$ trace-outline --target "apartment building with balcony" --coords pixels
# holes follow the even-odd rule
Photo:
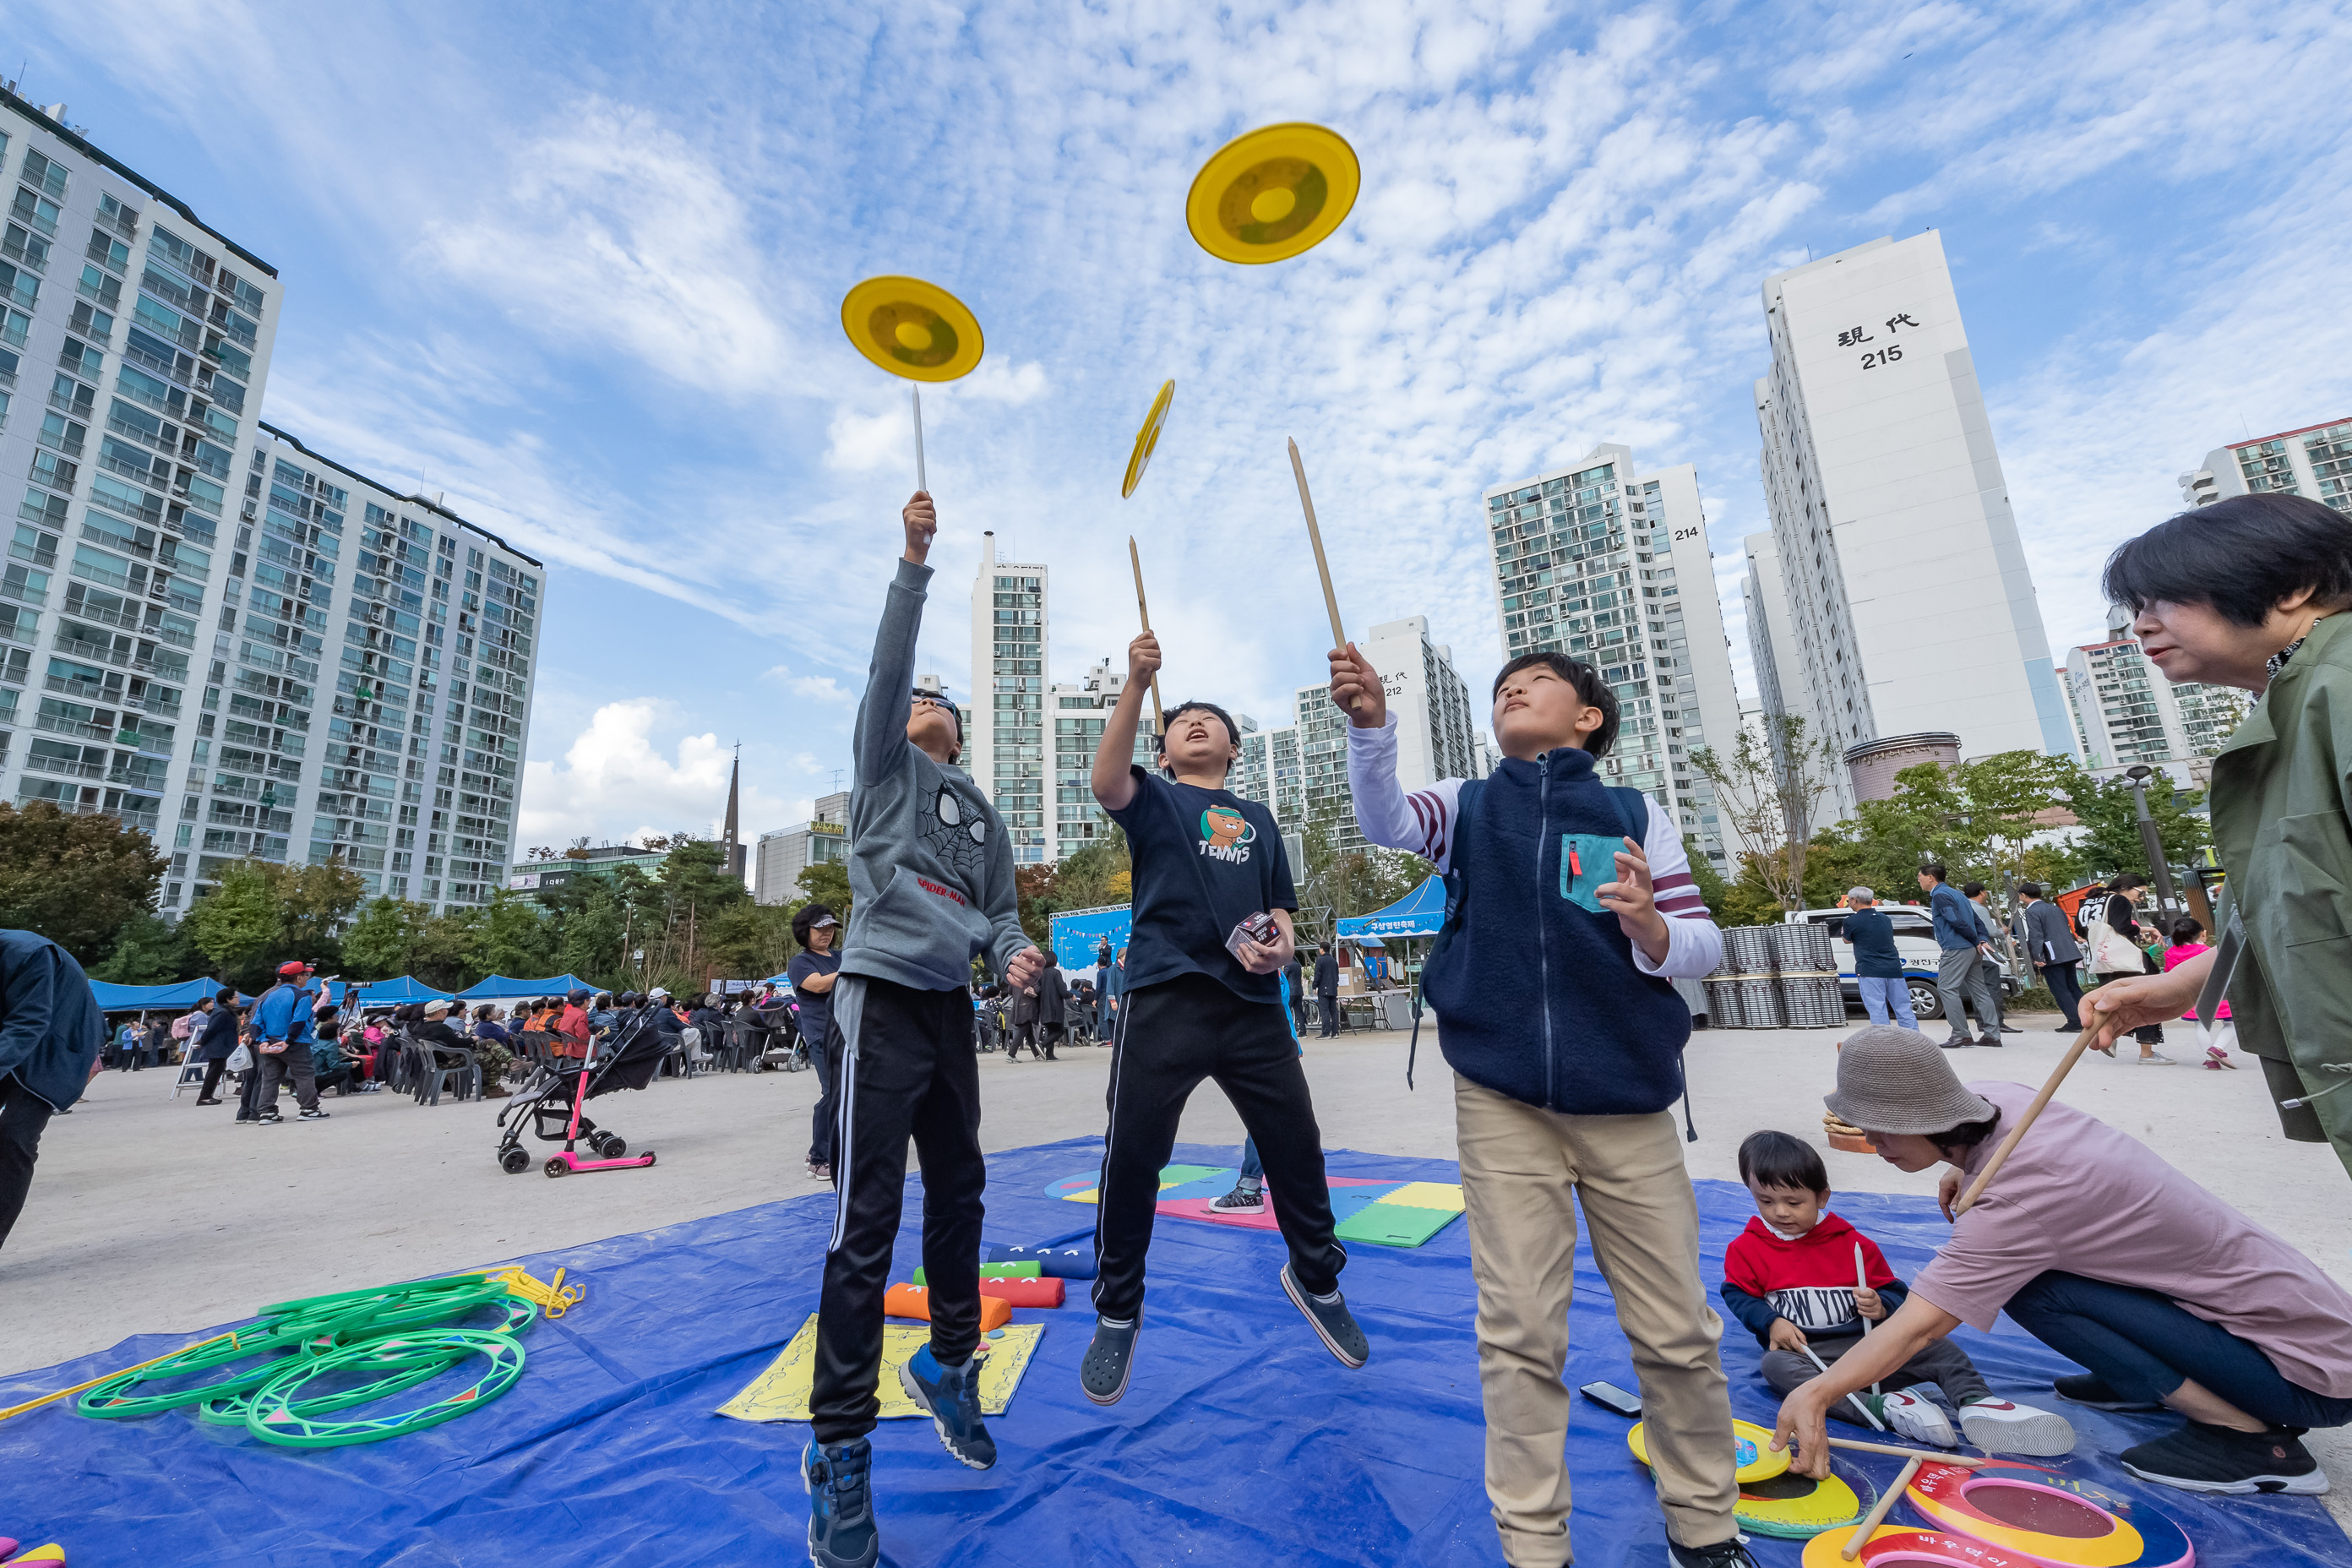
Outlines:
[[[2352,419],[2339,419],[2217,448],[2208,454],[2201,468],[2179,478],[2185,503],[2192,507],[2239,495],[2256,493],[2296,494],[2317,500],[2341,511],[2352,512]]]

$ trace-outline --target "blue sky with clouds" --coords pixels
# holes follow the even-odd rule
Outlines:
[[[2052,639],[2060,649],[2099,632],[2096,565],[2112,545],[2178,507],[2174,477],[2218,444],[2352,413],[2349,110],[2352,36],[2340,5],[1922,4],[995,5],[253,5],[233,0],[19,0],[11,31],[31,99],[65,101],[95,140],[279,268],[289,288],[265,416],[366,472],[425,488],[551,563],[521,842],[709,826],[720,807],[727,747],[743,742],[750,830],[794,821],[845,763],[847,728],[912,471],[903,386],[857,360],[838,328],[838,299],[861,276],[913,272],[959,292],[988,332],[983,369],[925,397],[929,468],[943,521],[923,663],[965,688],[968,593],[981,531],[1055,570],[1055,674],[1071,677],[1131,635],[1123,536],[1141,538],[1173,685],[1274,720],[1328,640],[1282,443],[1305,449],[1350,626],[1424,612],[1474,679],[1499,657],[1476,509],[1482,488],[1622,440],[1647,465],[1696,463],[1722,567],[1764,516],[1750,387],[1768,362],[1758,288],[1767,271],[1881,235],[1942,230]],[[1184,232],[1182,196],[1204,156],[1238,131],[1286,118],[1330,123],[1359,149],[1366,187],[1342,232],[1298,261],[1244,269],[1209,259]],[[1129,442],[1156,385],[1173,376],[1176,409],[1143,489],[1118,499]]]

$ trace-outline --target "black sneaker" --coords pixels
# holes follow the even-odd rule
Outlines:
[[[1675,1568],[1759,1568],[1755,1561],[1748,1552],[1743,1537],[1736,1536],[1727,1541],[1702,1547],[1684,1546],[1668,1537],[1668,1562]]]
[[[971,1358],[958,1367],[947,1368],[938,1362],[929,1342],[900,1366],[900,1381],[908,1396],[931,1417],[942,1443],[952,1457],[971,1468],[987,1469],[996,1461],[996,1447],[982,1422],[977,1381],[980,1363]]]
[[[1969,1038],[1955,1035],[1938,1043],[1942,1048],[1948,1050],[1968,1048],[1974,1043]]]
[[[2159,1403],[2129,1401],[2095,1375],[2080,1374],[2062,1376],[2054,1379],[2053,1387],[2060,1399],[2100,1410],[2123,1413],[2153,1412],[2168,1408]]]
[[[1120,1327],[1099,1318],[1094,1337],[1082,1363],[1082,1386],[1088,1400],[1103,1406],[1117,1403],[1126,1392],[1131,1373],[1134,1348],[1139,1331],[1140,1313]]]
[[[2189,1491],[2224,1494],[2284,1493],[2315,1495],[2327,1491],[2330,1482],[2300,1440],[2302,1428],[2273,1426],[2257,1435],[2190,1421],[2166,1436],[2124,1450],[2119,1458],[2126,1469],[2142,1479]]]
[[[811,1518],[808,1537],[810,1558],[815,1568],[872,1568],[878,1559],[878,1533],[874,1521],[870,1488],[871,1449],[868,1440],[862,1437],[848,1443],[825,1447],[812,1440],[803,1452],[803,1488],[811,1497]]]
[[[1265,1205],[1263,1189],[1237,1185],[1235,1189],[1213,1201],[1210,1207],[1220,1212],[1263,1212]]]
[[[282,1120],[279,1114],[274,1111],[268,1111],[259,1115],[255,1119],[257,1125],[278,1125]]]
[[[329,1119],[331,1113],[320,1108],[313,1107],[300,1110],[297,1120],[303,1121],[314,1121]]]
[[[1334,1357],[1351,1369],[1360,1368],[1369,1361],[1369,1342],[1337,1290],[1327,1303],[1310,1295],[1298,1284],[1288,1263],[1282,1268],[1280,1278],[1285,1291],[1304,1314]]]

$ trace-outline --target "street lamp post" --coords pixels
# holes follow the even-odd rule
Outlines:
[[[2149,779],[2155,775],[2155,770],[2147,764],[2137,764],[2125,771],[2134,793],[2137,821],[2144,849],[2150,864],[2159,908],[2168,920],[2179,909],[2169,869],[2161,844],[2158,827],[2148,809],[2147,795]]]

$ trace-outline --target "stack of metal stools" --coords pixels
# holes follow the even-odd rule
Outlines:
[[[1785,923],[1768,928],[1779,973],[1777,984],[1785,1027],[1838,1027],[1844,1022],[1844,1008],[1834,952],[1826,925]]]
[[[1768,1028],[1782,1026],[1783,1017],[1776,976],[1777,965],[1771,936],[1774,927],[1754,926],[1726,929],[1723,963],[1706,984],[1711,1019],[1725,1027]]]

